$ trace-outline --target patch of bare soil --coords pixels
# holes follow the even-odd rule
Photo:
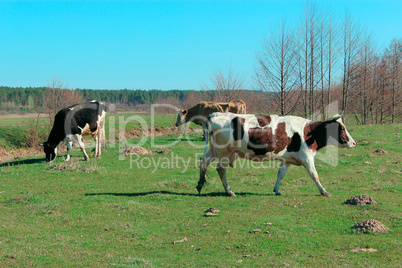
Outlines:
[[[165,155],[171,154],[169,152],[165,150],[160,150],[162,151],[155,151],[156,154],[160,154]]]
[[[10,162],[11,161],[16,160],[30,156],[37,156],[42,154],[42,151],[37,148],[27,148],[11,150],[6,150],[2,148],[0,148],[0,163]],[[42,159],[45,159],[44,155]]]
[[[210,208],[208,209],[204,212],[218,213],[222,212],[218,209],[216,208]]]
[[[371,196],[364,194],[363,195],[353,196],[348,199],[345,203],[345,204],[352,205],[373,205],[377,203]]]
[[[119,135],[120,139],[126,139],[136,137],[151,136],[172,135],[176,135],[180,134],[180,129],[176,127],[164,127],[166,128],[160,127],[157,127],[153,128],[149,128],[144,130],[140,128],[134,128],[127,131],[128,130],[120,130],[120,131]]]
[[[39,115],[36,113],[30,113],[28,114],[0,114],[0,118],[28,118],[41,117],[49,117],[49,115],[48,114],[40,113]]]
[[[377,233],[384,232],[388,232],[389,230],[389,228],[384,225],[384,224],[377,220],[371,219],[370,219],[358,223],[352,227],[350,228],[363,232]]]
[[[354,252],[376,252],[379,250],[369,247],[371,248],[357,247],[349,251]]]
[[[126,155],[131,155],[135,154],[142,155],[148,155],[153,154],[151,150],[138,146],[134,146],[130,147],[126,146],[127,147],[123,147],[123,153]]]
[[[385,153],[389,153],[389,152],[383,149],[379,149],[374,152],[375,153],[382,153],[380,154]]]

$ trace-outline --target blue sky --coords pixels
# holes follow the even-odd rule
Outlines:
[[[233,69],[247,78],[253,75],[256,62],[256,53],[270,29],[279,23],[284,15],[287,19],[288,24],[295,24],[300,17],[305,1],[257,1],[253,0],[243,1],[84,1],[0,1],[0,86],[47,86],[54,78],[61,80],[71,88],[114,89],[199,89],[219,67],[226,71],[231,64]],[[346,7],[354,19],[358,21],[371,32],[379,47],[387,47],[393,38],[402,38],[402,1],[398,0],[331,1],[317,1],[317,5],[333,9],[334,14],[342,15]]]

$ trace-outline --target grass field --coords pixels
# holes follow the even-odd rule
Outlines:
[[[204,150],[200,132],[184,136],[165,135],[147,139],[142,146],[153,151],[163,149],[169,151],[170,155],[126,156],[119,154],[121,145],[117,143],[112,147],[108,146],[100,159],[92,159],[87,163],[78,149],[73,149],[71,162],[64,163],[61,156],[52,164],[45,163],[44,156],[19,159],[0,164],[0,267],[46,266],[55,267],[91,267],[104,266],[131,267],[135,266],[156,267],[281,267],[286,266],[317,267],[327,266],[380,267],[400,267],[402,219],[401,204],[401,170],[401,124],[380,126],[349,126],[348,130],[357,142],[356,148],[338,151],[338,165],[334,167],[317,160],[316,165],[323,185],[332,197],[322,197],[304,168],[292,166],[281,183],[282,196],[274,196],[273,189],[276,180],[277,164],[267,164],[262,168],[240,167],[228,169],[228,181],[237,198],[226,197],[214,164],[209,167],[209,179],[200,196],[195,189],[199,174],[199,158]],[[367,219],[377,219],[390,228],[390,232],[378,234],[362,234],[349,230],[353,225]],[[348,197],[366,193],[379,202],[374,206],[355,207],[342,204]],[[156,118],[155,126],[170,127],[175,122],[175,115],[163,115]],[[205,210],[211,207],[221,210],[216,217],[204,217]],[[350,252],[355,247],[374,247],[378,252]],[[373,153],[379,148],[387,150],[386,154]],[[127,128],[138,127],[137,122],[129,122]],[[142,138],[132,138],[129,145],[139,142]],[[152,118],[137,113],[148,123]],[[119,118],[115,117],[115,123],[118,129]],[[249,232],[260,228],[258,234]],[[164,149],[157,146],[171,144]],[[184,238],[189,240],[173,244]],[[121,114],[125,119],[132,115]]]

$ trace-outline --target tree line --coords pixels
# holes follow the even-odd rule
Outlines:
[[[75,94],[75,95],[79,96],[77,100],[83,101],[90,100],[98,100],[110,103],[114,103],[129,107],[133,107],[140,104],[148,105],[153,104],[160,100],[172,98],[182,102],[193,90],[131,90],[127,89],[119,90],[106,90],[84,89],[68,89],[58,85],[51,85],[47,87],[12,87],[0,86],[0,111],[6,112],[10,112],[14,111],[9,107],[14,107],[16,111],[36,112],[37,108],[41,109],[46,102],[44,100],[50,96],[53,97],[48,102],[57,102],[55,92],[61,92],[57,95],[63,96],[63,92],[69,95]]]

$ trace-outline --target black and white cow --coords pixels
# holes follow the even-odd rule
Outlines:
[[[346,129],[339,114],[331,120],[316,122],[296,116],[258,115],[242,115],[230,113],[213,113],[209,118],[210,147],[208,153],[206,145],[200,164],[200,179],[197,186],[199,194],[205,182],[205,175],[208,166],[214,159],[218,159],[217,171],[220,177],[226,193],[230,196],[235,196],[228,185],[226,177],[226,171],[229,166],[233,167],[233,162],[239,157],[255,161],[279,160],[281,162],[274,191],[276,195],[280,195],[279,189],[281,180],[285,175],[290,165],[303,165],[306,169],[322,195],[331,196],[321,185],[314,163],[316,152],[327,145],[334,145],[344,149],[354,147],[356,143]]]
[[[91,101],[92,102],[87,102],[70,106],[61,110],[56,114],[53,127],[50,133],[47,141],[41,144],[44,148],[47,162],[51,162],[57,157],[57,146],[62,141],[66,142],[67,148],[67,155],[65,161],[70,161],[70,154],[73,138],[76,138],[83,153],[86,161],[89,161],[89,157],[85,150],[84,143],[82,140],[82,135],[92,135],[95,140],[95,157],[100,158],[101,156],[101,147],[105,137],[104,124],[106,113],[105,104],[101,102]]]

